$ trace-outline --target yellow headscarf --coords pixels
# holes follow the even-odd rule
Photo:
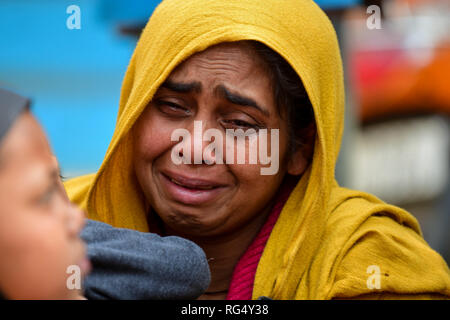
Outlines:
[[[142,194],[133,174],[130,130],[160,85],[178,64],[193,54],[218,43],[242,40],[256,40],[262,42],[283,56],[297,72],[302,80],[314,109],[317,131],[312,164],[300,180],[287,201],[271,234],[257,268],[252,298],[266,296],[277,299],[323,299],[353,297],[380,293],[417,295],[429,297],[438,294],[450,296],[450,272],[444,260],[428,246],[421,236],[420,228],[415,218],[402,209],[388,205],[366,193],[340,188],[333,177],[343,129],[344,95],[342,64],[335,32],[328,18],[314,2],[309,0],[165,0],[155,10],[141,36],[131,60],[123,82],[118,116],[115,131],[101,167],[97,173],[71,180],[66,185],[70,198],[86,210],[90,218],[103,221],[119,227],[148,231],[147,214]],[[378,277],[380,288],[369,284],[371,277]]]

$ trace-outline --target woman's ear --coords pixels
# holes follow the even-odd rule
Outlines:
[[[305,128],[301,130],[300,134],[303,140],[303,144],[297,148],[295,152],[291,156],[289,160],[287,168],[287,172],[292,175],[299,175],[303,174],[312,159],[316,132],[316,126],[314,121],[309,125]]]

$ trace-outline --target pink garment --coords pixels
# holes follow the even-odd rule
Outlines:
[[[255,275],[258,264],[270,234],[279,216],[284,205],[297,182],[296,178],[284,182],[278,194],[274,205],[265,223],[256,237],[237,263],[232,276],[230,285],[226,300],[251,300]]]

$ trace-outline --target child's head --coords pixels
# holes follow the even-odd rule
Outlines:
[[[43,131],[38,123],[26,107],[12,106],[11,94],[0,90],[0,115],[3,119],[0,125],[0,157],[0,291],[6,298],[17,299],[59,299],[74,298],[80,293],[67,287],[68,274],[66,269],[71,265],[79,265],[83,274],[83,269],[88,269],[85,254],[85,247],[78,235],[83,225],[84,213],[69,202],[60,181],[58,165],[52,153]],[[21,110],[12,117],[10,110],[14,108]],[[5,116],[10,116],[9,123],[5,123]],[[4,105],[7,99],[10,105]],[[9,94],[8,99],[2,98]]]

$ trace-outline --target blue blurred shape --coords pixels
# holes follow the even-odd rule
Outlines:
[[[11,89],[31,98],[33,102],[33,110],[47,131],[52,146],[59,160],[64,175],[72,176],[95,171],[100,165],[114,129],[120,94],[121,82],[135,45],[135,39],[120,35],[115,22],[102,15],[105,1],[97,0],[61,1],[43,0],[39,1],[25,0],[1,0],[0,5],[0,86]],[[66,22],[70,15],[66,12],[66,8],[73,4],[79,5],[81,13],[81,29],[67,29]]]
[[[103,0],[101,5],[101,9],[100,11],[103,18],[109,21],[122,22],[146,22],[149,18],[156,7],[161,1],[155,0],[126,0],[128,1],[120,0]]]

